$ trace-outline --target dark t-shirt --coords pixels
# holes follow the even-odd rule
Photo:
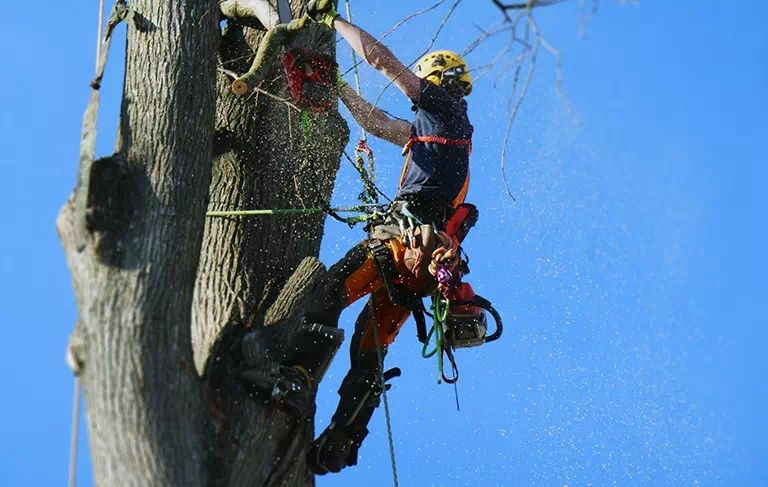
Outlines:
[[[469,156],[468,147],[433,143],[415,142],[411,149],[411,159],[407,166],[397,198],[415,195],[451,202],[458,196],[468,174]],[[421,84],[421,93],[418,101],[414,101],[416,116],[411,128],[412,136],[435,136],[450,139],[470,139],[472,129],[467,116],[467,103],[462,99],[451,96],[441,87],[422,79]]]

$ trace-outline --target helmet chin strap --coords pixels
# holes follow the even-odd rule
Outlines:
[[[433,76],[437,76],[439,79],[441,83],[442,81],[442,72],[439,70],[435,70],[424,76],[424,79],[427,79]]]

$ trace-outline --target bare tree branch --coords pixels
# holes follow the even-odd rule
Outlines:
[[[447,0],[439,0],[438,2],[422,10],[410,14],[399,21],[383,35],[377,39],[372,47],[379,45],[382,41],[407,22],[412,19],[429,12],[435,9],[444,3]],[[362,59],[358,61],[351,67],[342,73],[343,76],[354,70],[359,65],[365,61]],[[340,40],[336,42],[341,42],[341,38]]]
[[[502,12],[507,22],[512,20],[507,12],[510,10],[517,10],[530,9],[534,7],[553,5],[559,3],[564,0],[529,0],[525,2],[522,2],[506,4],[498,0],[491,0]]]
[[[411,68],[417,61],[431,50],[440,34],[457,7],[463,0],[455,0],[437,28],[428,46],[410,63],[403,68],[395,77],[396,79],[405,70]],[[395,81],[389,81],[381,91],[372,105],[377,106],[381,98],[386,91]]]

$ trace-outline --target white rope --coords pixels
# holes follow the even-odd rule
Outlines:
[[[76,483],[77,460],[79,429],[80,407],[80,401],[81,395],[79,378],[75,375],[73,401],[71,437],[70,446],[69,469],[69,487],[75,487]]]
[[[359,74],[358,65],[356,54],[354,50],[350,45],[351,54],[353,65],[353,70],[356,87],[356,91],[357,95],[361,97],[361,86]],[[346,0],[346,8],[347,20],[352,24],[351,5],[350,0]],[[365,130],[361,125],[361,141],[367,141],[367,134]]]
[[[352,69],[354,74],[355,84],[355,89],[358,97],[362,98],[361,85],[358,67],[360,63],[357,60],[355,51],[350,47],[353,66]],[[368,158],[368,168],[367,170],[369,179],[374,188],[380,193],[376,187],[375,180],[376,182],[375,173],[374,160],[371,154]],[[346,7],[347,19],[352,24],[351,5],[350,0],[346,0]],[[360,123],[361,135],[361,142],[367,145],[367,133],[364,127]],[[361,169],[363,169],[361,159]]]

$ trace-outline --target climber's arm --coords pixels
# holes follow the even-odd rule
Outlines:
[[[407,96],[416,103],[420,95],[420,79],[396,58],[388,48],[359,27],[344,20],[339,15],[332,19],[332,26],[350,45],[355,52],[359,55],[370,65],[390,80]]]
[[[383,139],[399,146],[405,145],[410,137],[410,124],[405,121],[391,119],[380,109],[369,103],[357,94],[352,88],[345,84],[341,84],[338,90],[341,99],[350,111],[357,122],[368,132],[375,136]]]

